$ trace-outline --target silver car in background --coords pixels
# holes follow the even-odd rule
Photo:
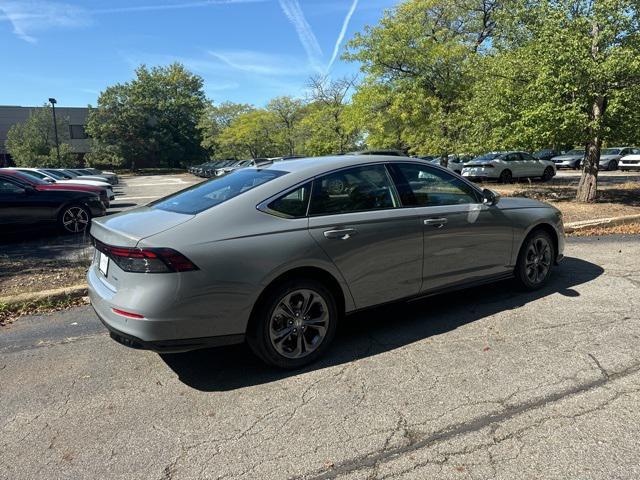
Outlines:
[[[345,156],[300,159],[245,168],[192,187],[139,208],[93,221],[91,231],[96,252],[88,273],[89,293],[92,305],[114,339],[126,345],[161,351],[181,351],[246,341],[263,361],[282,368],[297,368],[318,358],[329,346],[343,315],[381,304],[420,297],[513,277],[526,289],[537,289],[546,284],[554,265],[563,257],[564,233],[561,213],[552,206],[526,198],[501,198],[489,190],[483,190],[447,170],[419,159],[405,157]]]
[[[462,169],[462,176],[470,180],[479,181],[484,181],[493,180],[502,183],[511,183],[514,179],[521,178],[540,178],[544,181],[550,181],[556,174],[556,167],[553,161],[535,158],[527,152],[517,151],[508,151],[504,152],[491,152],[477,157],[472,160],[465,163]]]

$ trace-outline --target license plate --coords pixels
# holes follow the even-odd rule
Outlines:
[[[98,253],[99,257],[99,269],[104,276],[106,277],[108,272],[109,260],[109,259],[104,253],[100,252]]]

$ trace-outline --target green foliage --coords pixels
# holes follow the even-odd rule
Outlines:
[[[474,72],[474,60],[484,48],[495,27],[492,16],[498,7],[497,2],[489,0],[461,0],[453,3],[448,0],[412,0],[401,4],[385,14],[379,25],[367,28],[349,43],[345,59],[360,62],[365,76],[363,84],[354,98],[354,107],[368,134],[367,142],[370,147],[409,147],[413,153],[445,153],[459,150],[466,138],[462,116],[463,107],[469,96]]]
[[[238,115],[229,126],[222,131],[217,140],[221,151],[229,155],[233,154],[236,158],[254,158],[276,156],[280,150],[276,142],[276,119],[273,113],[263,109],[257,109]]]
[[[219,156],[225,153],[221,151],[220,145],[217,139],[223,130],[231,125],[233,121],[241,115],[249,112],[253,110],[253,106],[246,104],[241,104],[230,102],[224,102],[217,106],[209,103],[198,121],[197,127],[202,137],[201,145],[212,156]]]
[[[7,150],[18,167],[76,167],[76,159],[67,143],[69,139],[69,128],[67,119],[57,115],[58,138],[60,145],[60,162],[58,158],[56,148],[52,108],[46,104],[41,107],[33,109],[25,122],[13,125],[8,132],[6,143]]]
[[[304,104],[302,100],[292,98],[287,96],[273,98],[267,105],[267,109],[272,115],[275,125],[274,139],[276,144],[282,147],[282,153],[288,155],[294,155],[298,153],[299,148],[304,136],[304,132],[301,127],[300,122],[304,114]]]
[[[154,67],[150,69],[143,65],[136,70],[136,78],[129,82],[108,87],[99,97],[97,108],[91,109],[86,130],[92,138],[92,153],[89,160],[92,164],[107,164],[130,167],[140,166],[161,167],[175,167],[200,161],[207,156],[201,144],[202,138],[198,125],[207,104],[201,78],[187,71],[181,64],[176,63],[166,67]]]

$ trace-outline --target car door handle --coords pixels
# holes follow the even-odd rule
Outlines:
[[[346,240],[350,238],[357,233],[357,230],[353,228],[344,228],[346,229],[341,229],[329,230],[324,232],[324,236],[328,239],[339,239]]]
[[[430,218],[424,220],[424,224],[427,225],[434,226],[438,228],[442,227],[448,222],[447,218]]]

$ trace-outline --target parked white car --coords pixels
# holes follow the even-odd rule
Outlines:
[[[620,160],[624,157],[631,154],[640,153],[640,150],[632,147],[614,147],[610,148],[606,148],[601,150],[599,165],[599,170],[608,170],[610,171],[618,169]]]
[[[553,178],[556,173],[556,168],[554,162],[547,160],[538,159],[526,152],[518,151],[509,151],[507,152],[491,152],[475,158],[469,162],[465,164],[462,170],[462,176],[470,180],[478,180],[482,181],[491,180],[496,180],[502,183],[509,183],[515,178],[531,178],[540,177],[543,181],[547,181]]]
[[[640,149],[633,148],[633,153],[627,155],[623,157],[619,160],[618,165],[619,169],[623,171],[634,170],[640,170]]]

